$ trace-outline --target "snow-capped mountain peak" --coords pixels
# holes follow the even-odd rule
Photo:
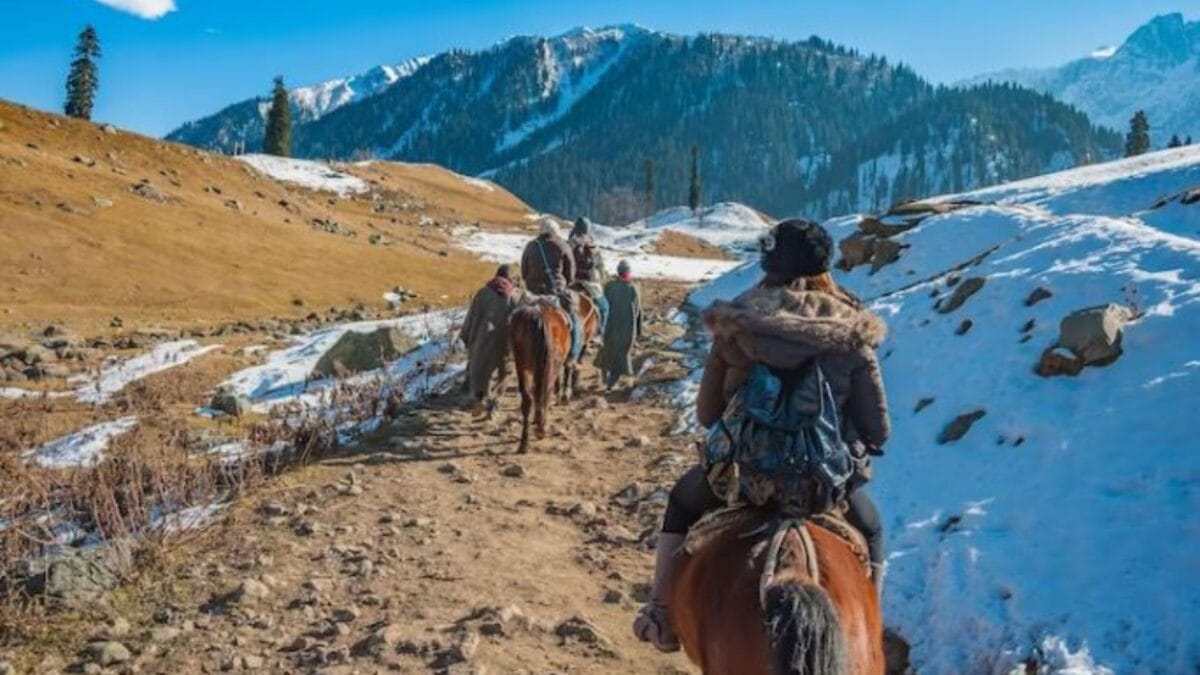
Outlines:
[[[424,56],[404,61],[395,65],[380,65],[356,76],[336,79],[310,86],[293,89],[290,94],[290,98],[300,111],[303,121],[313,121],[349,103],[355,102],[376,94],[404,78],[410,76],[427,63],[431,57]]]
[[[1200,20],[1188,21],[1182,14],[1174,13],[1155,17],[1135,30],[1116,48],[1102,48],[1085,57],[1059,67],[1040,69],[1019,69],[987,74],[974,78],[970,82],[993,81],[1014,82],[1049,94],[1082,110],[1097,124],[1124,131],[1136,110],[1145,110],[1150,122],[1152,142],[1155,147],[1164,147],[1172,135],[1200,137]]]
[[[1200,21],[1187,22],[1182,14],[1175,13],[1157,16],[1137,29],[1126,40],[1114,55],[1121,58],[1144,60],[1169,67],[1181,64],[1200,54]]]

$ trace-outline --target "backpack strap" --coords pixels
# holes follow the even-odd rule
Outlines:
[[[543,240],[540,237],[535,240],[538,246],[538,249],[546,277],[547,283],[553,287],[554,283],[554,275],[551,269],[545,249]]]

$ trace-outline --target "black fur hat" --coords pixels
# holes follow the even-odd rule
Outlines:
[[[831,266],[834,243],[830,235],[820,224],[802,219],[789,219],[779,223],[760,239],[761,267],[769,275],[789,281],[802,277],[812,277],[829,271]]]

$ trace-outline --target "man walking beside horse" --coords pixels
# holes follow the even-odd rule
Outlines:
[[[507,332],[509,315],[522,301],[524,292],[511,281],[509,265],[501,265],[491,280],[475,294],[467,312],[459,337],[468,350],[468,384],[473,403],[473,413],[476,417],[493,414],[497,404],[497,399],[508,373],[508,362],[510,347]]]

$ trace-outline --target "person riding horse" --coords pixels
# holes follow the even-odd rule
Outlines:
[[[576,264],[570,246],[562,239],[556,221],[544,215],[539,221],[539,235],[525,246],[521,260],[521,273],[528,291],[536,295],[548,295],[557,297],[560,305],[568,314],[573,327],[572,334],[578,334],[579,316],[577,299],[569,289],[569,285],[576,277]]]
[[[882,320],[834,283],[829,272],[834,241],[820,225],[802,220],[782,221],[760,243],[765,276],[758,286],[729,303],[717,303],[704,314],[705,322],[714,335],[714,343],[705,365],[697,400],[697,419],[706,428],[720,421],[732,397],[742,387],[755,363],[785,369],[814,360],[825,374],[842,420],[842,436],[861,470],[850,482],[858,486],[849,493],[846,519],[866,537],[873,578],[878,592],[883,576],[882,532],[877,510],[861,484],[866,482],[866,455],[878,455],[890,432],[886,398],[875,349],[887,332]],[[671,490],[657,546],[652,599],[640,612],[633,626],[636,636],[663,651],[677,651],[679,643],[670,620],[669,594],[681,556],[679,552],[690,528],[706,513],[725,504],[712,488],[703,467],[697,465],[688,470]]]
[[[600,315],[600,324],[602,333],[607,322],[609,311],[609,304],[605,298],[603,289],[608,277],[604,264],[601,251],[592,233],[593,223],[586,217],[580,217],[575,223],[568,237],[568,241],[576,264],[576,273],[573,282],[573,286],[589,294],[595,304]]]

